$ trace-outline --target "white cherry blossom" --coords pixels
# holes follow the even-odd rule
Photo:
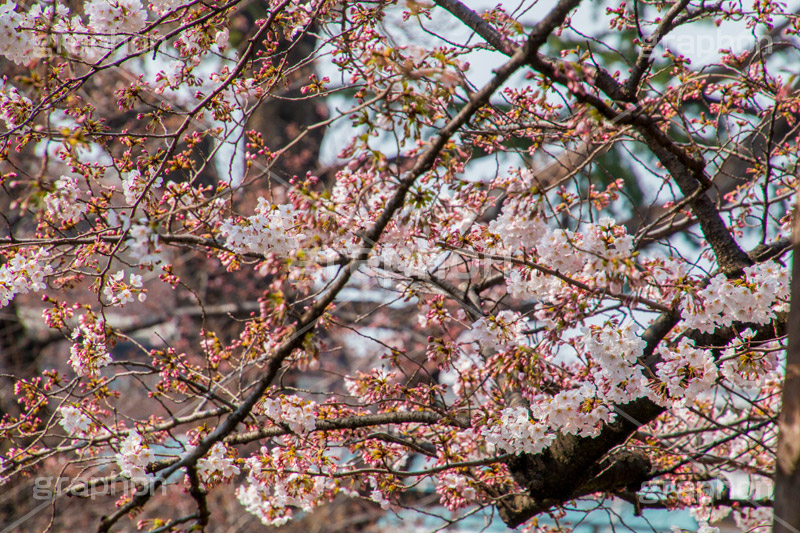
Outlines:
[[[155,460],[155,456],[149,447],[143,443],[143,438],[137,431],[132,431],[120,443],[117,458],[117,464],[121,470],[120,474],[138,484],[148,482],[155,476],[151,473],[146,473],[145,468],[147,465]]]
[[[286,424],[294,431],[298,433],[307,433],[316,429],[316,414],[315,416],[316,403],[312,401],[307,401],[297,396],[282,396],[279,398],[266,398],[262,401],[261,406],[264,414],[277,423],[282,424]]]
[[[295,221],[295,209],[290,205],[272,206],[266,199],[260,198],[255,214],[240,222],[228,219],[220,226],[220,232],[226,239],[227,246],[237,253],[245,254],[247,253],[287,255],[299,249],[301,240],[306,238]]]
[[[69,405],[63,405],[58,411],[61,416],[61,420],[59,422],[69,435],[86,436],[91,432],[91,428],[92,420],[79,409]]]

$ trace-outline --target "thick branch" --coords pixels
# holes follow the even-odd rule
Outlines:
[[[713,202],[718,202],[727,194],[733,191],[739,186],[753,180],[756,175],[751,173],[754,161],[767,161],[775,148],[791,141],[798,129],[797,123],[792,124],[786,117],[781,116],[773,120],[769,115],[761,121],[756,129],[743,140],[737,143],[734,151],[727,156],[711,180],[713,184],[708,193]],[[630,234],[642,233],[638,241],[639,245],[646,245],[659,239],[666,238],[696,224],[699,220],[693,216],[685,216],[675,220],[675,215],[670,215],[669,210],[659,206],[640,211],[624,223]],[[667,220],[662,223],[658,221],[666,216]],[[651,225],[656,225],[656,227],[646,228]]]
[[[723,271],[736,271],[752,263],[734,240],[707,194],[695,194],[700,187],[707,187],[711,183],[704,172],[705,164],[702,157],[694,156],[667,136],[652,119],[640,113],[639,109],[633,112],[618,113],[597,97],[588,93],[574,94],[578,100],[594,107],[610,121],[620,124],[631,124],[636,128],[649,148],[669,172],[685,197],[692,197],[691,207],[701,226],[704,236],[711,246]],[[506,53],[507,41],[473,12],[456,0],[437,0],[438,4],[447,9],[483,37],[500,51]],[[537,54],[529,54],[527,64],[553,81],[567,87],[571,86],[571,81],[553,60]],[[612,78],[603,76],[602,69],[596,69],[594,84],[615,100],[630,100],[630,95],[636,93],[636,88],[627,87],[623,88]],[[661,31],[665,32],[672,22],[667,21]],[[649,60],[649,56],[642,55],[643,66]],[[672,19],[678,14],[670,11]]]
[[[595,470],[609,452],[622,444],[639,428],[655,420],[665,409],[646,398],[639,398],[624,405],[615,407],[617,418],[605,426],[596,438],[578,437],[574,435],[559,435],[549,448],[537,455],[521,454],[508,461],[509,468],[516,481],[527,491],[526,495],[510,497],[500,502],[499,509],[502,519],[511,527],[516,527],[532,517],[558,503],[587,494],[584,490],[601,491],[613,491],[621,488],[614,483],[623,478],[616,474],[608,478],[598,477]],[[657,347],[680,320],[679,316],[666,313],[659,316],[644,332],[642,338],[647,343],[639,362],[649,371],[653,371],[660,360],[656,351]],[[742,324],[740,328],[722,328],[711,334],[703,334],[693,331],[686,333],[699,345],[722,347],[736,337],[736,331],[748,326]],[[752,260],[767,260],[785,249],[786,242],[779,242],[772,246],[758,248],[752,252]],[[773,327],[767,326],[753,328],[763,335],[775,335]],[[637,478],[637,467],[625,479]],[[600,484],[603,479],[607,479],[608,485]]]
[[[652,56],[654,49],[665,36],[676,26],[675,22],[677,17],[685,8],[689,4],[689,0],[680,0],[673,5],[662,19],[658,26],[652,35],[644,39],[641,50],[631,71],[631,75],[624,85],[623,92],[629,101],[634,103],[637,99],[637,94],[642,78],[650,67],[653,61]]]
[[[483,38],[487,42],[500,52],[508,56],[512,54],[515,48],[513,43],[498,32],[477,13],[458,0],[435,0],[436,4],[448,11]],[[606,70],[590,64],[580,64],[581,69],[593,78],[598,88],[615,100],[626,100],[622,89],[622,85],[613,78]],[[546,57],[542,54],[536,54],[537,59],[550,63],[554,68],[564,71],[566,62],[553,58]]]

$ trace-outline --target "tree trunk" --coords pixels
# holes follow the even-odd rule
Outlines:
[[[773,533],[797,533],[800,528],[800,455],[800,262],[797,257],[800,253],[800,217],[795,213],[793,233],[793,260],[791,287],[791,307],[788,320],[788,345],[786,357],[786,369],[779,425],[780,430],[776,460]]]

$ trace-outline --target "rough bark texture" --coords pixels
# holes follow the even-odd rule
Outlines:
[[[800,506],[797,502],[800,498],[800,263],[797,259],[800,249],[798,225],[799,221],[796,216],[794,231],[793,258],[791,290],[791,307],[788,320],[789,341],[786,357],[786,369],[779,425],[780,430],[776,461],[774,504],[774,518],[773,529],[774,533],[796,533],[800,528]]]

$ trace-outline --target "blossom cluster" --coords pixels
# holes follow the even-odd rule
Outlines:
[[[210,450],[207,457],[200,458],[197,462],[196,467],[198,475],[203,483],[207,484],[217,479],[226,480],[240,473],[239,467],[235,465],[234,459],[228,456],[228,451],[224,444],[217,442]]]
[[[49,252],[43,248],[24,248],[17,251],[0,266],[0,308],[7,306],[17,294],[25,294],[32,291],[39,291],[46,288],[44,278],[53,273],[53,269],[48,260],[50,256]]]
[[[718,376],[718,370],[710,350],[696,348],[693,342],[684,336],[677,345],[670,347],[660,345],[658,351],[662,360],[656,366],[656,374],[666,385],[670,394],[674,398],[684,398],[688,401],[692,401],[701,393],[710,389],[715,383]]]
[[[0,6],[0,53],[12,61],[18,63],[22,63],[25,59],[25,54],[29,45],[27,37],[19,28],[24,22],[24,17],[15,11],[16,5],[14,2],[6,2]]]
[[[70,53],[79,54],[84,58],[99,58],[99,52],[107,49],[124,38],[128,34],[135,34],[147,25],[147,13],[141,0],[88,0],[83,5],[83,11],[86,16],[85,22],[79,15],[70,16],[70,9],[64,3],[57,3],[53,6],[34,3],[27,12],[23,10],[14,2],[6,2],[0,6],[0,53],[15,63],[23,64],[48,52],[48,42],[56,34],[59,38],[58,44]]]
[[[416,276],[424,277],[435,268],[439,253],[427,238],[409,233],[406,227],[398,224],[392,224],[386,231],[375,254],[368,259],[368,265],[392,272],[398,272],[410,277]],[[346,244],[343,248],[347,248]]]
[[[786,269],[771,260],[745,268],[743,279],[729,279],[720,274],[710,279],[707,286],[696,293],[700,302],[687,298],[682,302],[682,314],[686,327],[704,332],[713,332],[716,328],[729,326],[735,322],[758,324],[766,324],[775,318],[775,313],[788,310],[789,286],[789,275]]]
[[[285,454],[282,447],[268,448],[263,446],[259,453],[246,460],[248,472],[247,485],[239,486],[236,491],[237,497],[246,510],[258,517],[267,526],[279,526],[289,521],[293,515],[292,506],[308,512],[324,501],[333,497],[340,489],[339,483],[334,478],[323,475],[312,475],[314,466],[301,454],[294,451]],[[303,474],[296,472],[285,472],[292,465],[309,473]]]
[[[562,294],[564,286],[563,282],[557,278],[538,271],[525,268],[516,268],[511,269],[506,279],[506,283],[509,293],[516,298],[537,298],[543,302],[554,301]],[[537,316],[537,318],[544,319],[544,317]]]
[[[150,0],[150,4],[152,8],[158,12],[165,12],[181,4],[184,0]]]
[[[143,444],[143,437],[137,432],[132,430],[120,444],[119,451],[117,455],[117,463],[121,470],[121,475],[136,483],[146,483],[154,476],[144,470],[147,465],[155,460],[155,456],[149,446]]]
[[[763,386],[767,378],[779,369],[781,364],[780,352],[784,349],[775,343],[760,346],[755,350],[751,345],[751,339],[755,336],[755,332],[749,327],[739,333],[739,337],[743,342],[729,346],[722,352],[720,371],[726,380],[737,386],[744,388],[757,388]]]
[[[545,220],[533,206],[523,206],[517,201],[508,201],[497,218],[491,221],[488,226],[489,233],[498,236],[497,247],[505,251],[512,251],[519,247],[533,247],[549,229]]]
[[[646,343],[641,338],[641,333],[632,321],[626,321],[620,324],[607,323],[601,326],[591,326],[584,332],[583,347],[597,364],[592,367],[595,383],[603,392],[602,396],[608,403],[626,403],[645,394],[647,381],[638,364],[638,359],[642,354]]]
[[[505,208],[498,219],[489,224],[490,233],[499,236],[499,241],[493,244],[502,251],[511,252],[521,247],[531,253],[537,264],[565,275],[581,275],[589,285],[619,291],[623,277],[627,277],[629,282],[637,282],[639,275],[635,268],[631,268],[631,259],[633,252],[633,238],[626,233],[624,228],[616,225],[613,219],[605,217],[599,220],[597,224],[588,224],[582,232],[549,228],[545,220],[537,215],[516,215],[511,205]],[[546,302],[556,302],[564,291],[564,283],[556,277],[537,271],[513,269],[506,280],[510,294],[519,297],[533,298]]]
[[[151,228],[146,219],[140,219],[138,223],[131,224],[128,231],[128,237],[125,242],[128,248],[128,251],[140,265],[160,264],[164,262],[164,258],[159,243],[159,238],[158,233]]]
[[[236,488],[236,494],[239,501],[242,504],[246,511],[258,517],[264,525],[276,527],[280,526],[288,522],[293,517],[292,510],[284,505],[274,504],[271,495],[269,488],[257,482],[245,484]],[[286,490],[280,487],[281,494],[285,494]],[[284,497],[280,501],[287,501]]]
[[[410,277],[424,277],[432,270],[436,263],[437,254],[432,252],[432,248],[427,239],[421,238],[408,239],[406,235],[391,242],[383,242],[380,247],[379,252],[368,260],[369,265],[393,271],[398,271]]]
[[[539,453],[550,445],[555,440],[555,435],[547,432],[547,426],[541,423],[530,421],[528,411],[525,407],[519,406],[517,407],[507,407],[500,412],[500,420],[495,424],[485,426],[481,432],[487,443],[512,454],[527,453]]]
[[[45,196],[44,201],[50,215],[55,220],[61,220],[68,225],[75,223],[86,210],[86,205],[78,201],[81,192],[78,186],[76,178],[62,175],[54,184],[54,191]]]
[[[84,4],[84,12],[89,18],[89,24],[95,31],[106,34],[135,33],[145,27],[147,20],[147,13],[140,0],[90,0]]]
[[[202,26],[190,30],[181,34],[174,44],[175,48],[180,52],[181,56],[185,57],[191,65],[199,65],[203,54],[213,46],[211,45],[216,45],[217,50],[222,51],[227,47],[229,36],[229,31],[225,29],[212,33]]]
[[[73,341],[70,351],[69,363],[78,376],[88,376],[93,377],[97,375],[99,370],[109,364],[112,360],[106,346],[105,322],[97,319],[96,315],[89,313],[79,316],[78,325],[74,330],[71,337]]]
[[[5,122],[8,129],[12,129],[22,123],[27,116],[32,106],[32,101],[21,93],[7,82],[5,80],[0,89],[0,118]],[[3,28],[2,17],[3,13],[0,10],[0,32],[2,32]],[[0,33],[0,40],[4,38],[8,38],[6,34]]]
[[[145,291],[142,287],[142,276],[134,273],[130,274],[128,283],[124,282],[125,275],[125,271],[121,270],[108,278],[104,286],[103,293],[112,305],[124,306],[126,304],[134,301],[135,294],[139,301],[145,301],[147,296]]]
[[[767,507],[749,508],[746,507],[737,509],[733,511],[734,520],[740,531],[770,531],[773,523],[774,516],[771,508]]]
[[[323,496],[337,488],[335,480],[326,477],[316,476],[312,478],[299,474],[294,473],[284,478],[277,478],[274,484],[269,487],[257,481],[252,480],[245,486],[238,487],[236,491],[237,497],[248,512],[257,516],[267,526],[279,526],[289,521],[293,517],[292,507],[296,507],[308,512],[316,507]]]
[[[531,403],[531,413],[535,420],[546,420],[551,431],[556,431],[566,434],[573,434],[585,437],[593,437],[598,435],[604,423],[610,423],[616,415],[603,400],[593,386],[584,383],[582,386],[562,391],[552,398],[544,398]]]
[[[348,376],[344,378],[344,382],[346,389],[350,395],[364,403],[370,403],[401,394],[410,392],[397,383],[397,373],[380,368],[374,368],[368,373],[363,373],[357,370],[355,378]]]
[[[20,65],[50,53],[54,44],[70,54],[79,56],[84,60],[98,60],[127,38],[128,47],[146,45],[128,37],[140,35],[148,24],[148,12],[142,0],[86,0],[82,7],[83,16],[71,14],[69,6],[56,2],[54,6],[35,3],[26,11],[14,1],[8,1],[0,5],[0,54]],[[199,64],[201,56],[214,44],[222,51],[227,44],[227,29],[215,31],[207,38],[207,28],[199,26],[180,34],[173,45],[194,65]],[[150,6],[156,13],[163,14],[186,2],[179,0],[150,0]],[[187,46],[187,41],[193,41],[193,46]]]
[[[495,383],[493,379],[486,379],[484,370],[487,366],[485,360],[477,353],[463,352],[444,365],[439,377],[439,382],[452,388],[453,393],[460,397],[472,395],[480,401],[488,394]]]
[[[264,414],[276,423],[281,424],[285,424],[293,431],[297,433],[307,433],[314,430],[316,426],[316,417],[315,413],[317,405],[312,401],[307,401],[297,396],[293,395],[291,396],[282,396],[279,398],[265,398],[261,404],[261,408]]]
[[[587,437],[596,436],[605,423],[613,421],[615,414],[610,406],[616,403],[625,403],[645,395],[649,395],[648,381],[639,368],[637,362],[643,351],[644,343],[632,322],[626,322],[620,325],[608,323],[602,326],[593,326],[584,334],[583,347],[597,364],[591,365],[594,384],[585,383],[581,386],[564,389],[553,396],[538,394],[531,399],[530,412],[533,421],[529,420],[528,409],[521,407],[510,407],[502,410],[498,423],[483,429],[482,433],[487,442],[511,453],[527,452],[535,453],[549,446],[557,433],[570,434]]]
[[[477,491],[470,483],[466,476],[453,472],[446,472],[437,477],[436,491],[440,496],[441,503],[447,508],[452,511],[456,510],[476,501],[477,497]]]
[[[609,217],[603,217],[595,224],[588,224],[583,232],[549,228],[546,219],[539,215],[535,207],[527,206],[522,210],[518,203],[509,201],[504,207],[499,216],[488,224],[489,235],[497,236],[493,246],[503,251],[512,252],[518,248],[527,249],[535,252],[539,262],[548,267],[566,274],[584,270],[597,273],[602,271],[602,267],[616,260],[620,261],[630,257],[633,249],[633,239]]]
[[[134,205],[148,189],[148,186],[158,188],[163,184],[163,180],[160,176],[151,181],[138,170],[133,170],[123,175],[122,185],[126,203],[130,206]]]
[[[69,435],[85,436],[91,433],[92,425],[92,420],[79,409],[69,405],[64,405],[57,410],[61,416],[60,424]]]
[[[374,502],[380,505],[381,509],[385,510],[389,510],[391,507],[391,502],[386,496],[383,491],[381,491],[379,487],[379,482],[372,475],[368,480],[371,486],[374,487],[370,492],[369,499]]]
[[[297,214],[294,208],[288,204],[273,206],[264,197],[258,199],[258,206],[255,210],[256,214],[239,221],[229,219],[223,222],[220,228],[221,235],[226,238],[226,245],[235,252],[243,254],[252,253],[263,255],[274,253],[280,256],[285,256],[299,249],[300,243],[306,236],[301,233],[295,218]]]
[[[525,331],[525,321],[519,313],[508,310],[504,310],[494,315],[480,318],[472,324],[472,332],[475,339],[482,348],[495,349],[524,344],[525,340],[524,329]]]

